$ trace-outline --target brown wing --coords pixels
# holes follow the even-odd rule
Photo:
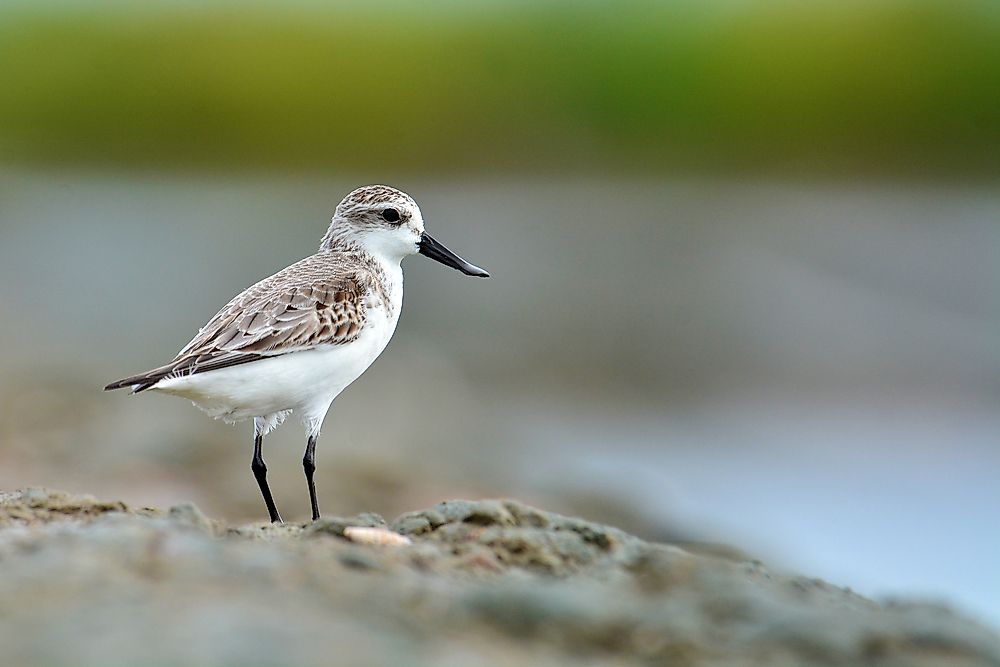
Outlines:
[[[171,362],[159,368],[109,384],[104,389],[114,389],[131,386],[136,393],[148,388],[164,377],[198,373],[250,362],[263,358],[324,345],[346,344],[357,338],[366,320],[364,287],[354,275],[322,277],[311,271],[290,271],[294,266],[247,289],[218,312],[178,354]]]
[[[199,359],[203,362],[233,354],[255,353],[261,355],[273,355],[328,344],[342,344],[355,340],[365,321],[362,290],[358,282],[340,281],[334,284],[319,281],[293,286],[288,286],[260,295],[250,295],[232,302],[212,319],[187,346],[179,352],[175,361],[185,358]]]

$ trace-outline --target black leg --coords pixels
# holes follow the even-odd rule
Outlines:
[[[308,437],[307,445],[303,459],[303,467],[307,481],[310,497],[312,513],[312,520],[314,521],[320,518],[320,515],[314,481],[316,435]]]
[[[267,469],[264,461],[262,457],[262,447],[263,435],[259,433],[255,433],[254,448],[254,453],[251,468],[259,487],[267,508],[272,523],[281,523],[282,521],[274,503],[266,478]]]

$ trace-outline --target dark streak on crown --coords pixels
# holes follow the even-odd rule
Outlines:
[[[348,194],[337,207],[337,213],[359,206],[371,206],[384,203],[404,201],[416,207],[416,202],[407,194],[397,189],[383,185],[369,185],[357,189]]]

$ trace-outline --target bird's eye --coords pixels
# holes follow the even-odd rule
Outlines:
[[[387,208],[382,211],[382,216],[385,221],[392,223],[399,222],[400,220],[400,214],[397,209],[393,208]]]

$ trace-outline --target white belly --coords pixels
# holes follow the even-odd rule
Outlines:
[[[254,417],[263,417],[292,410],[301,412],[303,421],[321,421],[335,397],[365,371],[386,347],[395,327],[396,318],[387,318],[383,308],[369,310],[366,324],[358,338],[345,345],[331,345],[290,353],[218,370],[162,380],[151,389],[187,398],[210,415],[232,422]]]

